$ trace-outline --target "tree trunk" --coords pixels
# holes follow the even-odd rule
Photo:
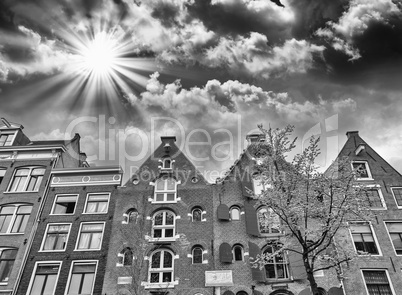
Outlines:
[[[318,286],[315,280],[314,273],[313,275],[313,270],[310,265],[307,255],[303,254],[304,265],[306,270],[307,276],[308,282],[309,280],[312,295],[320,295],[319,291],[318,290]]]

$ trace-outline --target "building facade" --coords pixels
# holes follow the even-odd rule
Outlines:
[[[108,254],[106,274],[104,283],[103,294],[183,294],[213,294],[213,287],[206,287],[205,280],[205,271],[214,270],[213,245],[213,225],[215,218],[213,210],[213,187],[209,185],[195,167],[175,144],[176,137],[161,137],[161,144],[141,166],[136,175],[132,176],[125,186],[119,189],[119,196],[116,202],[111,241]]]
[[[402,176],[359,136],[357,131],[347,133],[348,138],[338,157],[349,157],[351,168],[355,170],[358,182],[368,189],[366,193],[372,210],[375,213],[371,220],[349,220],[350,229],[343,234],[344,240],[344,247],[357,253],[357,258],[350,263],[348,268],[344,270],[344,277],[343,282],[345,294],[390,294],[395,295],[400,294],[402,287],[402,211]]]
[[[36,221],[49,189],[49,180],[52,169],[58,167],[79,167],[85,165],[85,155],[80,152],[79,134],[70,140],[44,141],[31,141],[22,131],[24,127],[19,124],[9,122],[2,117],[0,128],[0,294],[14,294],[20,281],[21,275],[24,268],[27,256],[37,229]]]
[[[104,277],[112,227],[113,214],[117,195],[117,187],[121,185],[122,177],[122,170],[118,167],[82,167],[78,168],[65,168],[53,169],[51,173],[50,188],[40,213],[37,228],[19,286],[17,294],[29,294],[33,295],[46,294],[101,294]]]

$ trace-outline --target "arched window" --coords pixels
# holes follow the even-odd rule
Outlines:
[[[128,266],[132,265],[133,259],[133,253],[131,249],[127,247],[122,251],[123,257],[122,255],[123,259],[122,263],[124,266]]]
[[[127,210],[125,214],[123,214],[124,218],[124,220],[125,221],[121,222],[126,224],[131,223],[136,224],[139,216],[139,214],[137,210],[133,208],[132,208],[128,210]]]
[[[279,252],[269,259],[268,259],[266,265],[265,263],[265,267],[266,275],[267,279],[277,280],[284,279],[289,279],[289,271],[287,257],[283,252]],[[271,255],[279,250],[282,245],[278,243],[274,242],[268,245],[267,245],[263,252],[267,256]]]
[[[240,220],[240,208],[237,206],[232,206],[230,209],[230,219],[233,220]]]
[[[34,192],[38,191],[44,175],[46,167],[31,166],[31,167],[18,168],[15,172],[8,191],[13,192],[30,191]]]
[[[233,255],[233,260],[236,261],[243,261],[243,257],[244,253],[243,252],[243,248],[242,246],[237,244],[238,245],[234,245],[232,249]]]
[[[23,233],[27,224],[32,209],[32,205],[26,204],[9,204],[0,207],[0,233]]]
[[[161,239],[168,238],[174,238],[175,234],[175,217],[176,217],[174,213],[170,211],[165,210],[163,211],[159,211],[154,214],[153,219],[152,237],[155,238]]]
[[[171,169],[172,167],[172,162],[170,158],[168,157],[167,157],[163,159],[162,162],[162,168],[165,169]]]
[[[202,212],[201,208],[197,207],[195,207],[192,211],[192,221],[194,222],[198,222],[202,221]]]
[[[260,207],[257,211],[257,216],[259,228],[260,233],[267,234],[278,234],[280,233],[279,226],[280,228],[280,223],[279,216],[273,212],[273,210],[269,208],[264,206],[265,207]]]
[[[164,249],[160,249],[156,251],[151,255],[149,270],[149,283],[153,283],[157,284],[164,283],[169,283],[173,282],[174,259],[173,261],[174,255],[170,250]]]
[[[200,246],[195,246],[192,251],[192,263],[195,264],[202,264],[203,262],[203,248]]]
[[[161,178],[156,181],[155,185],[155,189],[154,202],[160,203],[169,202],[176,202],[176,187],[177,183],[176,180],[170,177],[165,177],[167,178]]]

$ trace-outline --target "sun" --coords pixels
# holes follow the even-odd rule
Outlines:
[[[109,35],[105,32],[100,32],[95,35],[93,39],[88,42],[84,48],[83,47],[80,53],[82,58],[82,67],[85,72],[90,74],[99,75],[110,75],[116,68],[119,55],[118,48],[116,40]]]

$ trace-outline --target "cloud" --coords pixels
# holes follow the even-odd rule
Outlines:
[[[366,0],[352,0],[347,10],[343,12],[343,13],[337,21],[328,21],[325,28],[319,28],[314,34],[327,40],[335,50],[342,52],[348,56],[350,62],[361,58],[362,56],[360,51],[366,48],[359,48],[359,41],[362,37],[373,25],[378,24],[389,25],[389,29],[393,29],[393,21],[402,17],[402,13],[398,5],[390,0],[380,0],[376,1]]]

